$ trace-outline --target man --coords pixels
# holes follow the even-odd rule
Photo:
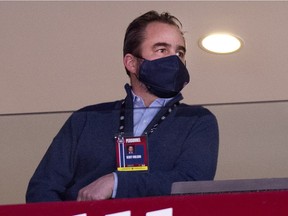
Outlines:
[[[167,13],[158,14],[154,11],[150,11],[135,19],[128,27],[124,41],[124,56],[123,61],[131,82],[131,86],[126,84],[127,97],[120,101],[89,106],[72,114],[55,138],[31,179],[26,196],[27,202],[70,200],[97,200],[113,198],[141,197],[146,196],[169,195],[173,181],[213,180],[216,170],[218,147],[218,128],[215,116],[206,109],[199,106],[190,106],[178,102],[183,98],[180,92],[189,81],[189,75],[185,65],[185,40],[180,29],[181,24],[177,18]],[[125,167],[125,162],[122,158],[121,146],[135,141],[135,148],[140,149],[141,166],[136,166],[132,169]]]
[[[128,154],[134,154],[134,147],[131,145],[129,145],[127,149]]]

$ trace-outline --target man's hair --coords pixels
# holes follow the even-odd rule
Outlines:
[[[180,21],[174,16],[167,12],[164,12],[160,14],[157,12],[152,10],[140,16],[132,21],[127,28],[126,33],[124,39],[123,52],[123,56],[124,56],[128,53],[129,53],[137,57],[141,56],[141,45],[145,37],[144,33],[147,26],[149,24],[153,22],[157,22],[169,24],[178,27],[182,34],[183,34],[181,30],[182,25]],[[130,74],[129,73],[126,69],[128,75]]]

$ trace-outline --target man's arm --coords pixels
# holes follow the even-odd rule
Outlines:
[[[75,148],[77,142],[76,138],[76,134],[81,133],[85,120],[85,115],[72,115],[66,122],[54,139],[37,168],[29,183],[26,195],[26,202],[35,202],[56,201],[60,201],[64,199],[64,194],[67,186],[73,177]],[[76,123],[73,121],[77,121],[77,127],[71,126]]]

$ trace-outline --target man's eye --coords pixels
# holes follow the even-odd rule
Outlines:
[[[165,53],[166,49],[164,48],[160,49],[158,49],[157,52],[161,53]]]
[[[186,57],[185,56],[185,53],[181,51],[179,51],[175,54],[178,56],[182,58]]]

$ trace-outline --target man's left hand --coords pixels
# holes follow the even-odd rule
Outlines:
[[[113,173],[110,173],[96,180],[80,190],[78,194],[77,201],[84,201],[99,200],[103,200],[111,198],[113,190],[114,184],[114,177]]]

